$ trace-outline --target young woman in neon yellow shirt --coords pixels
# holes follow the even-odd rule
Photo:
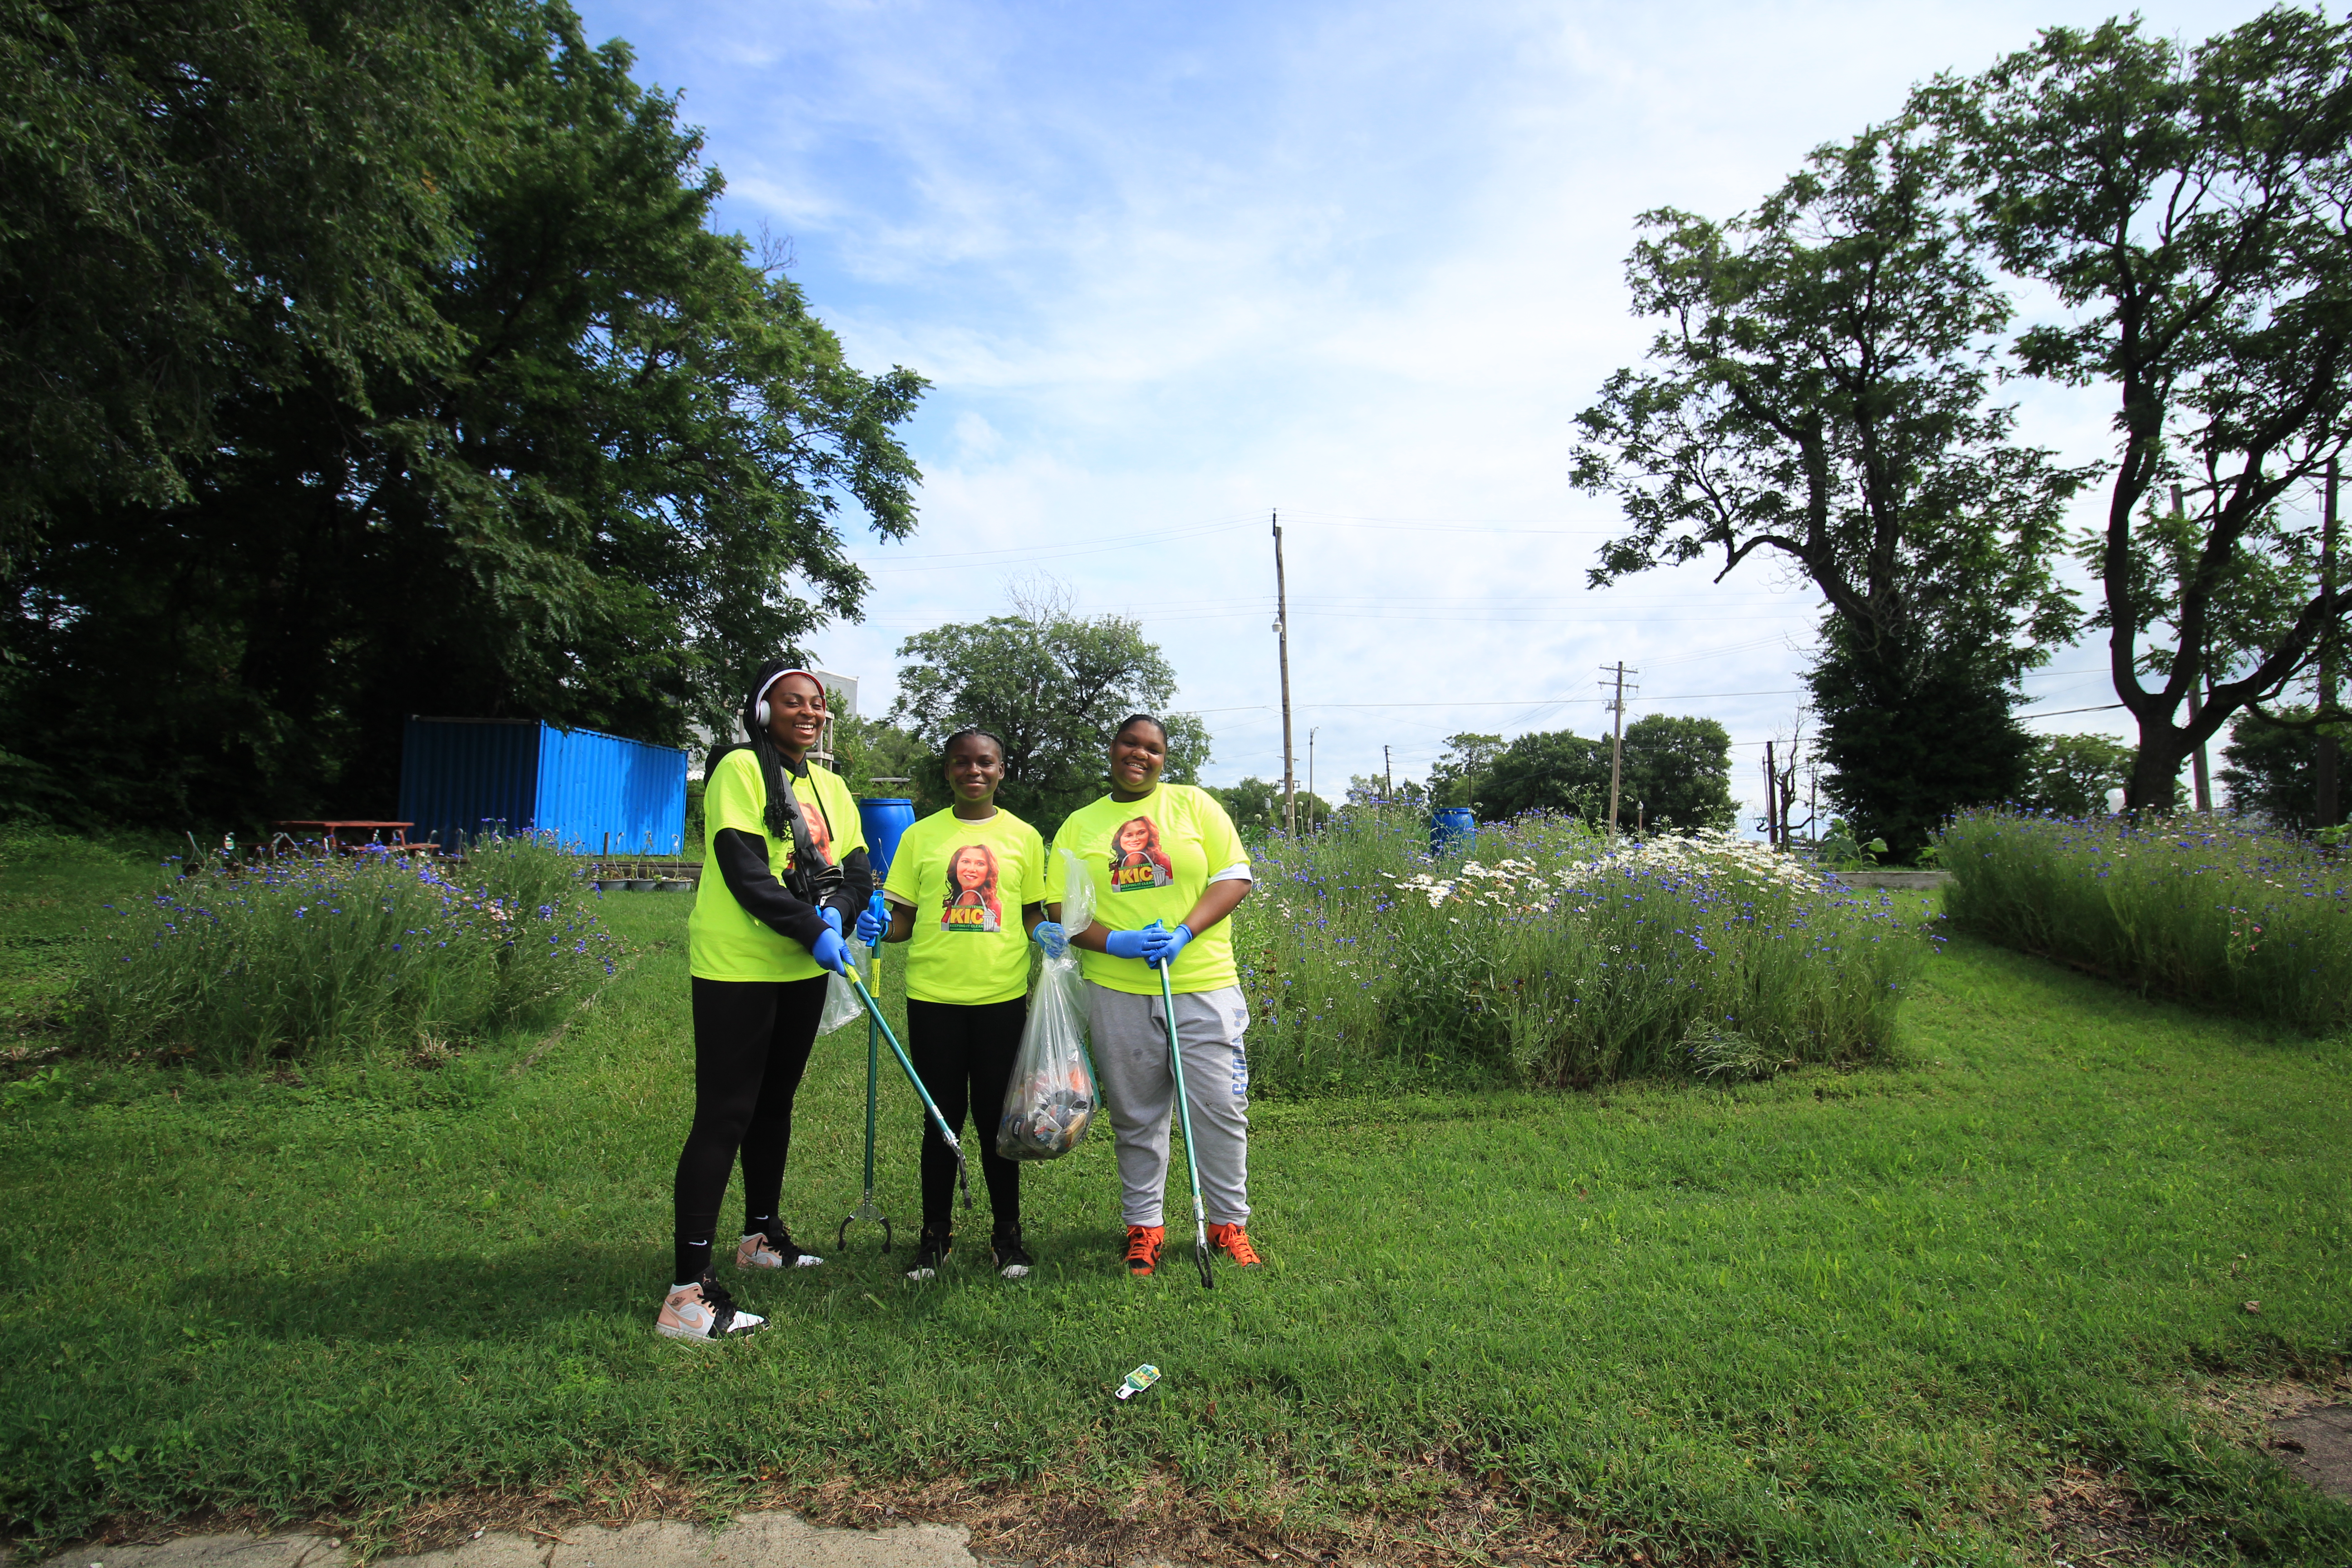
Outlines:
[[[831,972],[846,963],[841,922],[866,903],[871,883],[858,811],[845,782],[810,759],[828,710],[817,678],[780,659],[762,667],[740,715],[750,742],[716,748],[706,766],[704,866],[688,923],[694,1050],[695,1113],[674,1176],[674,1284],[656,1317],[658,1333],[704,1343],[756,1331],[763,1320],[738,1310],[714,1274],[714,1238],[731,1166],[740,1158],[746,1215],[734,1261],[743,1271],[814,1266],[824,1260],[796,1246],[779,1213],[794,1099],[814,1043]]]
[[[1166,729],[1156,718],[1139,713],[1123,721],[1109,744],[1111,794],[1072,815],[1057,831],[1054,847],[1070,851],[1095,879],[1094,922],[1066,939],[1083,951],[1094,1060],[1113,1125],[1128,1233],[1125,1258],[1131,1275],[1153,1273],[1164,1241],[1164,1201],[1174,1089],[1159,968],[1167,965],[1212,1246],[1243,1268],[1260,1262],[1246,1232],[1247,1064],[1244,1039],[1249,1019],[1234,960],[1229,917],[1252,887],[1249,858],[1222,805],[1202,789],[1160,782],[1169,750]]]
[[[1021,1236],[1019,1164],[996,1153],[995,1142],[1003,1100],[1026,1020],[1030,931],[1044,922],[1045,849],[1038,831],[994,803],[1005,773],[1003,742],[989,731],[970,728],[949,737],[943,771],[955,804],[908,826],[894,853],[883,892],[892,910],[887,928],[870,910],[859,916],[856,931],[862,940],[907,943],[908,1049],[919,1075],[950,1126],[961,1131],[968,1111],[981,1141],[981,1164],[992,1214],[992,1264],[1005,1279],[1022,1279],[1034,1266]],[[925,1115],[920,1170],[924,1225],[909,1278],[931,1279],[950,1251],[956,1156]]]

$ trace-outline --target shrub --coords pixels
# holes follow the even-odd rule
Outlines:
[[[2207,816],[2157,821],[2144,828],[2120,818],[2033,816],[1985,810],[1964,813],[1945,831],[1945,860],[1954,878],[1945,906],[1954,923],[1997,942],[2072,963],[2135,988],[2317,1032],[2352,1022],[2352,917],[2342,867],[2303,841],[2242,819]]]
[[[1584,1084],[1660,1071],[1751,1077],[1790,1062],[1867,1061],[1887,1049],[1904,985],[1930,946],[1888,895],[1859,896],[1768,849],[1712,833],[1614,848],[1575,822],[1544,816],[1480,828],[1474,859],[1434,861],[1423,847],[1426,834],[1412,814],[1360,812],[1310,839],[1270,839],[1257,860],[1258,892],[1239,911],[1235,942],[1255,1017],[1254,1071],[1268,1084],[1324,1088],[1375,1078],[1465,1077],[1538,1086]]]
[[[363,853],[356,858],[282,861],[234,874],[210,869],[169,877],[146,905],[125,910],[91,942],[69,1014],[82,1043],[110,1051],[164,1050],[215,1068],[253,1068],[274,1060],[307,1060],[375,1048],[447,1045],[499,1026],[597,971],[611,973],[616,944],[590,912],[582,872],[552,846],[528,838],[495,837],[475,842],[462,866]]]

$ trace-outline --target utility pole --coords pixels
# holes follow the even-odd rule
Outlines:
[[[2338,464],[2331,458],[2326,469],[2320,574],[2324,614],[2319,651],[2319,704],[2322,713],[2334,710],[2337,701],[2336,570],[2338,531]],[[2316,825],[2325,827],[2336,826],[2342,819],[2340,795],[2340,744],[2334,733],[2321,732],[2315,768]]]
[[[1613,696],[1610,704],[1612,719],[1612,777],[1610,794],[1609,830],[1612,839],[1617,836],[1622,779],[1622,712],[1625,694],[1624,679],[1629,672],[1621,659],[1613,666]],[[1605,688],[1612,686],[1612,681],[1606,680],[1600,683]],[[1604,674],[1612,673],[1612,667],[1603,667]]]
[[[1270,513],[1277,581],[1277,619],[1274,626],[1278,641],[1283,724],[1284,773],[1284,797],[1286,833],[1295,837],[1297,830],[1292,715],[1288,678],[1286,617],[1286,590],[1282,547],[1282,531],[1278,524],[1278,510]]]
[[[1309,786],[1308,793],[1311,804],[1315,799],[1315,756],[1317,727],[1310,727],[1309,735]],[[1312,806],[1310,803],[1310,818],[1312,812]]]
[[[1774,741],[1767,739],[1763,764],[1765,778],[1765,823],[1768,845],[1775,848],[1780,847],[1780,819],[1776,805],[1776,793],[1778,783]]]
[[[2207,742],[2200,740],[2192,752],[2191,760],[2194,807],[2200,814],[2210,813],[2211,805]],[[2201,693],[2206,676],[2200,651],[2196,676],[2187,698],[2191,727],[2197,723],[2201,710]],[[2186,523],[2182,487],[2176,483],[2171,488],[2176,521]],[[2188,585],[2184,578],[2183,592],[2185,599]]]
[[[1383,744],[1384,798],[1392,799],[1394,795],[1392,766],[1391,756],[1391,746]]]

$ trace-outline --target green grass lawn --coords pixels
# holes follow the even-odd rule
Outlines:
[[[2024,957],[1955,940],[1906,1009],[1899,1065],[1845,1075],[1817,1068],[1728,1092],[1675,1083],[1587,1095],[1265,1101],[1255,1107],[1253,1232],[1269,1263],[1204,1293],[1185,1261],[1137,1283],[1116,1267],[1117,1194],[1107,1132],[1026,1178],[1035,1277],[1007,1285],[985,1268],[985,1196],[945,1278],[915,1285],[864,1236],[821,1268],[741,1287],[772,1331],[707,1350],[656,1340],[650,1321],[667,1271],[668,1180],[689,1104],[683,897],[636,893],[603,903],[639,956],[522,1072],[558,1019],[426,1072],[396,1067],[256,1082],[75,1061],[0,1117],[0,1518],[51,1540],[121,1513],[329,1514],[373,1541],[449,1493],[500,1488],[569,1498],[592,1515],[647,1477],[689,1502],[969,1495],[1110,1519],[1149,1505],[1293,1542],[1462,1529],[1461,1549],[1494,1561],[1564,1523],[1625,1559],[1890,1564],[2049,1562],[2044,1493],[2095,1471],[2143,1510],[2149,1531],[2116,1561],[2352,1563],[2352,1510],[2304,1490],[2205,1397],[2219,1386],[2339,1374],[2352,1306],[2346,1288],[2352,1050],[2137,1001]],[[786,1185],[787,1217],[813,1242],[857,1199],[864,1035],[852,1028],[819,1043]],[[883,1205],[911,1233],[916,1110],[902,1083],[887,1085]],[[18,858],[0,868],[0,918],[24,924],[29,888],[121,874]],[[1148,1360],[1167,1380],[1129,1405],[1109,1397],[1122,1373]]]

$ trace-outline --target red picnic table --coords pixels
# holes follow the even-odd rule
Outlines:
[[[404,850],[427,847],[408,845],[405,831],[415,825],[413,821],[342,820],[280,821],[273,825],[278,829],[317,829],[322,832],[330,854],[336,852],[340,847],[340,838],[346,832],[366,831],[372,842],[375,834],[388,829],[393,831],[392,846]]]

